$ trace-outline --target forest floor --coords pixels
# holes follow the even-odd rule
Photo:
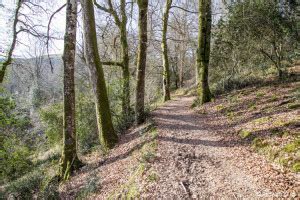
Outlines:
[[[140,127],[131,130],[121,138],[119,145],[108,155],[100,159],[98,154],[92,154],[87,159],[90,164],[79,172],[61,187],[60,193],[62,198],[72,197],[94,199],[136,198],[159,199],[221,198],[300,197],[300,176],[299,172],[300,160],[299,92],[300,82],[279,85],[248,88],[220,96],[216,100],[201,107],[191,109],[194,99],[192,95],[178,96],[155,110],[152,114],[152,120]]]

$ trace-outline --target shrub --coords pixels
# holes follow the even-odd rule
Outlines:
[[[37,170],[35,172],[29,173],[22,177],[10,183],[5,189],[5,194],[6,198],[11,197],[9,198],[18,199],[32,199],[34,194],[38,193],[39,189],[40,191],[40,186],[43,180],[44,174],[41,170]]]
[[[1,170],[0,177],[2,181],[7,181],[13,180],[29,171],[32,164],[28,157],[32,154],[29,149],[24,142],[24,136],[28,127],[30,126],[30,122],[27,116],[25,115],[17,109],[15,102],[4,90],[0,88],[0,90],[2,93],[0,97],[0,133],[1,131],[0,139],[0,159],[0,166]]]
[[[32,165],[32,163],[29,158],[31,154],[30,150],[24,145],[14,136],[14,137],[10,136],[10,137],[1,136],[0,138],[1,146],[0,154],[1,160],[0,165],[1,171],[0,176],[1,180],[13,180],[23,175],[29,171]]]
[[[46,127],[45,132],[50,146],[53,146],[57,144],[61,144],[62,140],[63,126],[63,107],[62,103],[56,103],[58,104],[53,104],[49,106],[45,107],[40,110],[40,116],[43,123],[44,123]]]

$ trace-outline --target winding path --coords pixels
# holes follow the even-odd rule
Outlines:
[[[250,150],[246,144],[237,137],[230,133],[232,129],[227,124],[225,118],[215,113],[206,113],[198,114],[190,108],[194,97],[182,97],[171,101],[155,111],[153,115],[158,128],[158,148],[157,159],[152,165],[152,167],[159,177],[156,183],[147,185],[142,195],[145,198],[165,199],[216,198],[228,198],[232,199],[237,198],[282,197],[296,197],[299,193],[299,178],[298,180],[290,174],[283,174],[273,169],[271,165],[263,158]]]

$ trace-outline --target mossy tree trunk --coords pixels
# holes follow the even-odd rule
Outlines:
[[[199,80],[198,81],[198,91],[200,103],[203,104],[207,102],[211,101],[211,93],[209,88],[208,77],[208,72],[210,55],[210,51],[211,29],[212,18],[211,13],[211,0],[199,0],[199,22],[198,39],[197,60],[198,76]]]
[[[126,117],[125,118],[130,115],[131,110],[130,105],[130,82],[129,61],[129,51],[128,47],[127,28],[126,29],[128,18],[127,20],[126,9],[126,0],[120,0],[120,12],[121,18],[113,7],[113,4],[111,0],[108,0],[108,7],[106,7],[102,6],[95,1],[94,2],[97,8],[112,15],[114,19],[115,23],[119,29],[120,33],[120,37],[122,56],[122,60],[120,64],[122,68],[122,75],[123,79],[122,86],[122,107],[123,117]],[[115,61],[112,61],[108,62],[104,62],[104,65],[108,63],[114,65]]]
[[[78,158],[77,153],[76,127],[75,122],[75,91],[74,76],[76,44],[77,15],[77,0],[67,0],[66,17],[66,29],[64,41],[64,51],[63,55],[64,73],[64,119],[63,142],[63,150],[61,159],[60,170],[60,177],[63,179],[67,179],[72,171],[80,167],[81,163]]]
[[[138,25],[139,29],[139,43],[138,50],[137,71],[137,79],[136,98],[135,113],[136,123],[139,124],[143,123],[145,120],[144,106],[145,86],[145,78],[146,60],[147,54],[146,56],[147,46],[147,20],[148,4],[148,0],[137,0],[138,5],[139,9]]]
[[[85,57],[87,64],[89,68],[92,85],[95,96],[95,101],[97,121],[99,135],[101,144],[104,150],[112,148],[116,143],[118,141],[118,137],[115,132],[113,126],[106,85],[102,66],[97,45],[97,39],[95,23],[95,17],[94,13],[93,0],[81,0],[81,4],[83,13],[83,24],[85,44]]]
[[[163,15],[163,24],[162,41],[162,45],[161,43],[162,48],[163,66],[163,71],[164,69],[163,76],[163,85],[164,97],[164,101],[167,101],[171,99],[170,94],[170,77],[169,62],[168,55],[167,36],[168,23],[169,13],[172,4],[172,0],[167,0],[166,2],[165,9]]]
[[[121,23],[119,27],[120,31],[121,46],[122,50],[122,59],[123,85],[122,105],[123,114],[125,117],[130,115],[131,110],[130,107],[130,81],[129,62],[129,52],[128,48],[127,29],[126,30],[127,23],[126,6],[126,2],[125,0],[121,0],[121,13],[122,19]]]

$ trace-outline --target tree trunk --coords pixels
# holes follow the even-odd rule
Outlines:
[[[83,24],[85,44],[85,56],[87,64],[89,68],[91,80],[95,97],[95,101],[97,121],[98,129],[100,140],[103,150],[107,151],[106,150],[111,148],[115,145],[118,140],[118,137],[115,132],[113,127],[110,108],[109,103],[103,69],[99,55],[97,44],[97,40],[95,22],[94,9],[92,0],[81,0],[81,2],[83,13]]]
[[[139,30],[139,40],[137,68],[137,78],[136,99],[136,104],[135,108],[136,112],[136,123],[139,124],[143,123],[145,120],[144,106],[145,84],[145,72],[146,64],[147,36],[147,16],[148,4],[148,0],[138,0],[139,14],[138,24]]]
[[[122,79],[123,77],[122,86],[122,112],[123,117],[125,120],[125,124],[126,122],[126,118],[130,115],[131,111],[130,104],[130,83],[129,62],[129,55],[127,35],[127,31],[126,27],[127,25],[126,4],[126,0],[120,0],[120,9],[121,19],[119,16],[117,12],[113,7],[113,5],[112,0],[107,0],[108,8],[104,6],[102,6],[95,1],[94,2],[94,3],[99,9],[112,15],[115,23],[119,29],[120,33],[120,37],[122,56],[122,62],[117,64],[122,67]],[[103,64],[110,65],[116,65],[116,62],[112,61],[108,62],[103,62]]]
[[[210,50],[211,28],[211,0],[199,0],[199,25],[198,42],[197,57],[198,79],[199,77],[198,86],[198,90],[200,103],[203,104],[207,102],[211,101],[211,95],[208,82],[208,71],[210,54]]]
[[[170,77],[169,62],[168,55],[167,36],[168,23],[169,13],[172,4],[172,0],[167,0],[166,3],[165,10],[163,14],[163,24],[162,41],[162,45],[163,63],[163,70],[164,68],[163,77],[163,85],[164,97],[164,101],[167,101],[171,99],[170,94]]]
[[[179,76],[179,87],[182,88],[183,88],[184,76],[185,59],[185,50],[184,45],[182,42],[180,45],[180,61]]]
[[[72,171],[80,167],[81,163],[78,158],[77,153],[76,127],[75,124],[75,93],[74,74],[76,43],[77,14],[77,0],[67,0],[66,17],[66,29],[64,41],[64,51],[63,55],[64,71],[64,117],[63,146],[63,150],[61,159],[60,172],[60,177],[63,179],[67,179]]]
[[[126,27],[127,23],[126,6],[126,4],[125,0],[121,0],[121,13],[122,19],[121,23],[119,27],[120,31],[120,36],[122,52],[122,59],[123,67],[122,65],[123,81],[123,88],[122,105],[123,117],[127,117],[129,116],[131,111],[130,106],[130,82],[129,63],[128,43],[127,36],[127,31]]]

